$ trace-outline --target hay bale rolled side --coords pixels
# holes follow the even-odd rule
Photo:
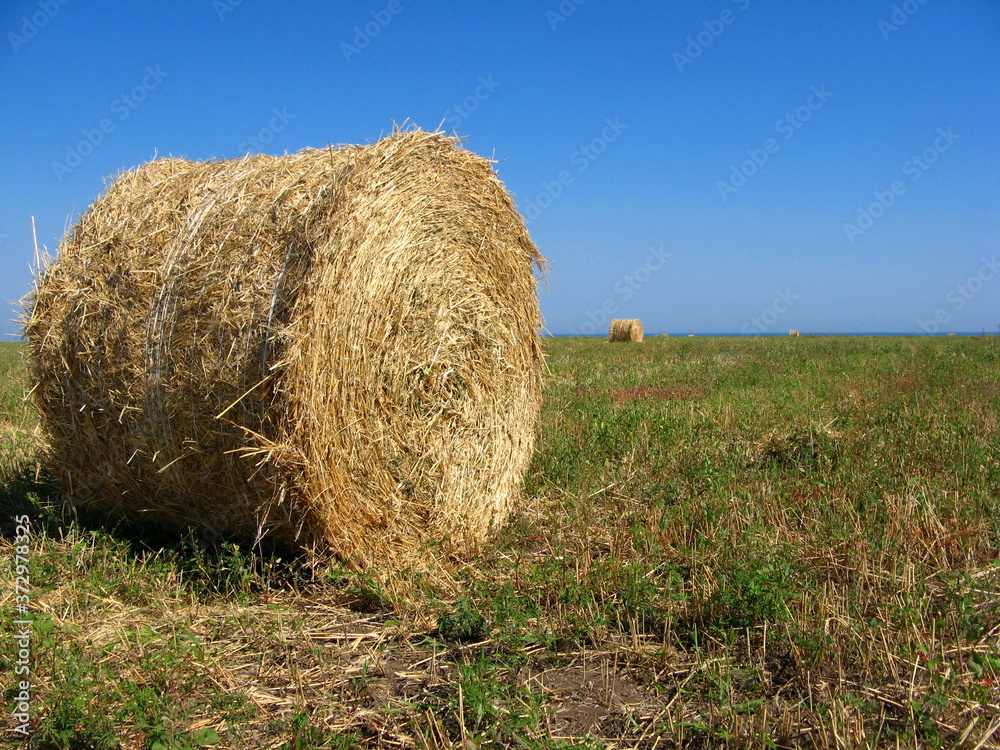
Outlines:
[[[609,329],[609,342],[630,342],[641,343],[643,339],[643,328],[639,319],[616,319],[611,322]]]
[[[264,536],[333,551],[342,558],[385,574],[423,561],[426,543],[463,551],[506,519],[531,453],[540,400],[541,357],[535,271],[543,262],[490,162],[470,153],[446,136],[411,130],[369,145],[204,163],[162,159],[121,175],[81,218],[37,283],[26,328],[36,400],[48,441],[49,461],[71,501],[86,510],[196,529],[223,538],[251,540]]]

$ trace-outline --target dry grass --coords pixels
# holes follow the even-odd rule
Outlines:
[[[535,271],[543,262],[490,162],[468,152],[446,136],[410,130],[370,145],[203,163],[164,158],[119,176],[82,217],[39,279],[26,327],[36,399],[48,443],[47,462],[71,501],[83,512],[196,530],[211,541],[268,539],[331,551],[389,582],[394,574],[410,568],[446,582],[448,556],[466,554],[506,519],[532,450],[540,398],[541,357]]]
[[[643,328],[641,322],[637,319],[616,319],[611,322],[609,329],[609,342],[628,342],[641,343],[643,340]]]

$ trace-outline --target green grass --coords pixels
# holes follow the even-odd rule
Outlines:
[[[207,549],[197,540],[158,539],[122,528],[82,524],[62,511],[38,464],[34,419],[21,401],[25,372],[19,346],[0,345],[0,457],[5,558],[13,558],[13,515],[28,511],[34,520],[30,562],[35,628],[31,746],[39,748],[590,747],[998,747],[1000,712],[1000,342],[995,338],[797,338],[748,339],[653,338],[638,346],[585,339],[548,340],[545,402],[536,454],[524,483],[526,499],[493,544],[459,573],[465,592],[453,602],[431,602],[421,616],[393,611],[372,581],[230,546]],[[7,705],[13,700],[13,652],[8,640],[0,655]],[[12,582],[3,601],[3,617],[15,620]]]

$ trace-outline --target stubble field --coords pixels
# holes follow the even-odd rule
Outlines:
[[[449,601],[427,599],[416,609],[391,601],[372,578],[231,545],[207,546],[194,534],[182,540],[79,520],[63,509],[38,460],[37,424],[26,403],[22,346],[0,344],[0,545],[4,562],[0,604],[6,632],[15,633],[15,517],[30,515],[31,748],[295,748],[818,747],[1000,747],[1000,340],[996,338],[656,338],[637,345],[590,339],[550,339],[540,436],[520,507],[492,545],[459,566],[463,594]],[[24,744],[15,728],[17,647],[6,637],[0,650],[6,742]]]

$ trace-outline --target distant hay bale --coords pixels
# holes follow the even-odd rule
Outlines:
[[[164,158],[120,175],[72,228],[55,261],[40,274],[25,325],[36,398],[48,440],[48,460],[71,502],[88,511],[204,531],[214,538],[251,541],[265,537],[325,551],[382,575],[431,560],[419,551],[429,544],[447,552],[465,552],[504,521],[515,500],[532,448],[539,408],[542,360],[535,271],[544,263],[491,164],[442,134],[411,131],[392,135],[374,144],[200,163]]]
[[[641,323],[638,319],[616,319],[611,322],[609,330],[609,342],[630,342],[641,343],[643,340],[643,329]]]
[[[789,336],[796,337],[800,336],[800,331],[794,329],[789,331]]]

